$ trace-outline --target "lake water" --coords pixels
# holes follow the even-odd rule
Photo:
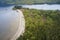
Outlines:
[[[5,5],[1,6],[0,7],[0,40],[15,40],[24,32],[25,26],[24,27],[25,23],[23,14],[21,10],[12,10],[14,6],[15,5],[11,6],[13,5],[10,6],[10,5],[5,6],[7,5],[3,6]]]
[[[16,33],[19,27],[18,25],[20,20],[20,18],[19,20],[20,16],[18,16],[18,12],[16,10],[12,10],[13,6],[7,6],[3,7],[4,6],[0,7],[0,40],[8,40],[12,39],[12,38]]]
[[[22,5],[22,7],[32,9],[36,9],[41,10],[39,9],[44,10],[60,10],[60,4],[54,4],[50,5],[46,4],[42,4],[40,5]]]
[[[19,21],[19,17],[17,16],[18,15],[17,12],[12,10],[13,7],[14,7],[14,5],[13,6],[0,6],[0,40],[8,40],[6,38],[10,38],[16,31],[18,26],[17,24],[16,25],[12,25],[13,22],[14,24]],[[22,7],[24,7],[24,8],[29,8],[29,9],[38,9],[39,10],[41,9],[41,10],[60,10],[60,5],[59,4],[53,4],[53,5],[43,4],[43,5],[21,5]],[[12,25],[12,26],[11,25]]]

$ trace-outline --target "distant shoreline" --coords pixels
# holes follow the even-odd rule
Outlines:
[[[60,3],[39,3],[27,4],[4,4],[0,3],[0,7],[1,7],[5,6],[3,7],[7,6],[18,5],[41,5],[45,4],[49,5],[60,4]]]

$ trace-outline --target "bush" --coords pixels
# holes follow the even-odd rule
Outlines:
[[[14,6],[13,10],[20,9],[22,9],[22,6]]]

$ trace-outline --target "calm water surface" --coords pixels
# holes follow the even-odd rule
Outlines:
[[[19,20],[18,12],[15,11],[17,10],[12,10],[13,6],[8,6],[2,7],[4,6],[1,7],[0,5],[0,40],[10,40],[14,35],[16,33],[19,26],[18,27],[19,22],[20,18]]]
[[[54,4],[50,5],[46,4],[43,4],[39,5],[22,5],[24,8],[35,9],[41,10],[39,9],[44,10],[60,10],[60,4]]]

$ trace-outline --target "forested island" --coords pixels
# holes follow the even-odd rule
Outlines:
[[[25,25],[26,29],[25,27],[25,33],[18,38],[17,40],[60,40],[60,11],[58,10],[38,10],[34,9],[23,8],[19,10],[22,10],[25,18],[25,20],[26,24],[25,22],[26,26]]]

